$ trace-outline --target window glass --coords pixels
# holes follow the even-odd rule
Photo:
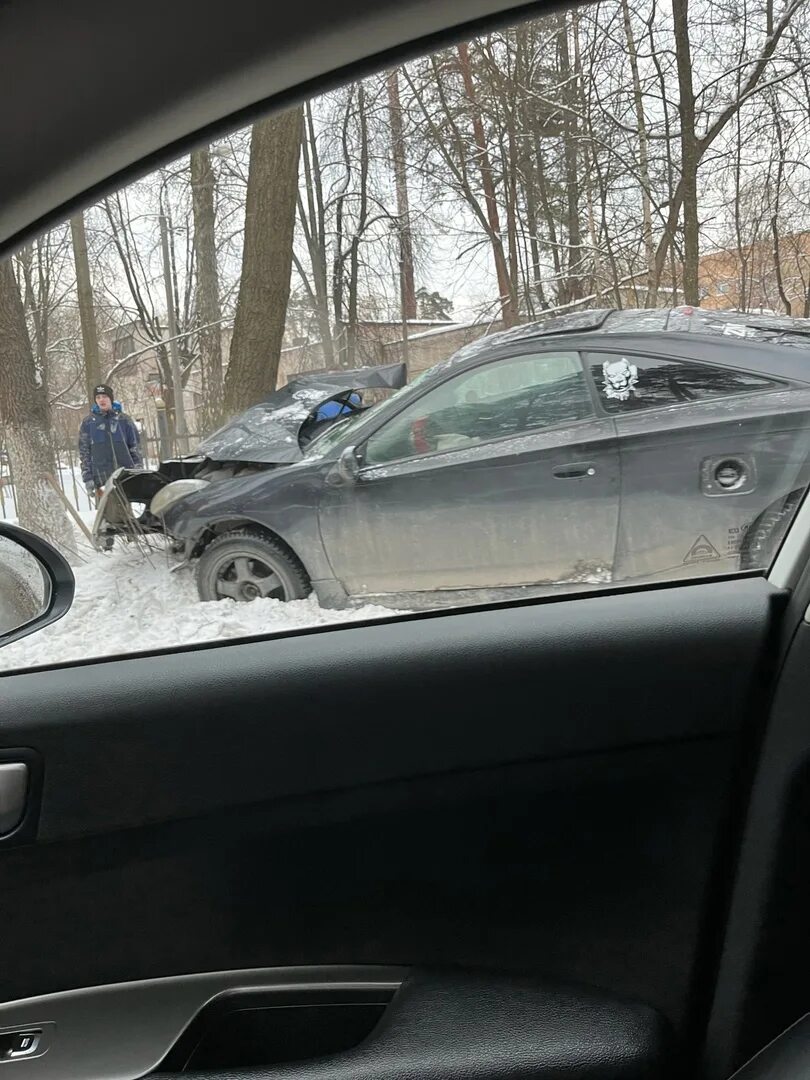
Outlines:
[[[506,436],[526,433],[583,419],[592,414],[593,408],[578,355],[571,353],[522,356],[499,360],[449,378],[407,407],[370,438],[365,449],[365,463],[375,465],[432,452],[459,448]]]
[[[677,8],[650,0],[606,0],[526,17],[354,78],[208,142],[86,206],[0,261],[0,518],[36,532],[68,556],[78,580],[74,609],[48,629],[0,649],[0,671],[443,607],[769,569],[810,480],[810,321],[792,318],[809,296],[810,117],[804,57],[810,50],[810,5],[694,4],[676,34]],[[684,60],[690,65],[692,110],[681,108]],[[724,367],[711,365],[711,336],[723,342]],[[761,59],[741,74],[741,56]],[[698,198],[680,199],[684,180]]]
[[[602,403],[607,411],[616,413],[667,406],[772,389],[780,385],[774,380],[742,371],[679,360],[654,358],[631,354],[613,354],[596,353],[588,355],[588,363]]]

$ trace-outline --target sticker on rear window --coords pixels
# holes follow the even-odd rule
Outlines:
[[[628,400],[635,390],[638,379],[638,370],[636,365],[630,363],[625,357],[618,361],[605,361],[602,367],[604,383],[604,393],[607,398],[623,401]]]

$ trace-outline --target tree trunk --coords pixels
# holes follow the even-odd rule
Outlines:
[[[537,190],[549,240],[557,294],[556,299],[558,303],[563,303],[562,292],[563,288],[562,275],[562,265],[560,257],[560,246],[555,215],[548,182],[541,138],[536,131],[534,137],[536,169]]]
[[[332,290],[334,314],[334,321],[336,329],[336,341],[338,362],[342,368],[346,366],[345,358],[347,346],[346,330],[344,323],[344,267],[345,257],[343,251],[344,225],[344,195],[342,194],[336,199],[335,214],[335,233],[334,254],[332,266]]]
[[[47,475],[56,476],[56,462],[50,436],[48,404],[44,388],[38,378],[22,303],[10,258],[0,261],[0,419],[15,485],[16,501],[20,525],[45,538],[69,555],[76,551],[73,529],[57,495],[47,483]]]
[[[503,245],[498,208],[490,159],[487,150],[482,118],[473,81],[468,48],[466,42],[456,46],[465,91],[470,107],[473,132],[481,177],[499,293],[499,299],[504,326],[511,327],[517,323],[517,314],[512,282],[509,278]]]
[[[350,368],[356,366],[358,319],[359,276],[359,253],[360,243],[367,225],[368,199],[369,146],[364,83],[360,82],[357,89],[357,99],[360,141],[359,205],[349,250],[349,270],[346,338],[345,365]]]
[[[17,263],[22,275],[23,297],[23,304],[26,314],[30,316],[34,331],[33,347],[39,374],[48,394],[47,316],[49,299],[47,288],[43,288],[43,258],[40,240],[25,246],[17,256]],[[37,265],[38,286],[35,286],[33,273],[35,256]]]
[[[258,122],[253,127],[246,199],[245,233],[242,272],[236,308],[229,363],[225,383],[225,411],[228,416],[244,409],[275,389],[289,296],[298,180],[298,169],[303,113],[301,105]]]
[[[519,293],[517,287],[519,275],[517,205],[517,153],[513,113],[510,113],[507,131],[507,149],[503,156],[506,196],[505,201],[509,274],[515,306],[519,310]]]
[[[348,342],[345,321],[345,263],[349,252],[344,247],[344,238],[346,230],[344,226],[346,195],[351,182],[352,168],[349,146],[349,128],[352,111],[353,89],[350,87],[348,100],[345,107],[341,127],[342,164],[345,171],[335,202],[334,227],[334,239],[332,267],[332,290],[334,317],[336,332],[336,349],[339,366],[345,367]]]
[[[196,306],[202,390],[201,426],[200,434],[211,431],[221,423],[223,398],[222,343],[222,315],[220,303],[215,231],[214,174],[208,149],[204,148],[190,154],[190,168],[194,229],[194,249],[196,260]]]
[[[582,240],[579,213],[579,194],[580,166],[578,148],[578,126],[576,114],[578,73],[572,68],[569,49],[567,16],[564,12],[560,17],[561,23],[558,39],[560,74],[563,85],[562,98],[566,105],[563,120],[563,150],[565,179],[566,225],[568,237],[567,267],[564,302],[570,303],[583,297],[582,280]]]
[[[525,194],[527,225],[529,232],[532,283],[535,296],[539,310],[543,310],[548,306],[544,291],[538,234],[538,217],[535,196],[535,185],[534,178],[530,175],[526,183]]]
[[[403,321],[416,319],[417,313],[415,289],[412,240],[406,170],[405,148],[399,87],[399,69],[393,69],[387,76],[388,103],[391,132],[391,151],[395,183],[400,251],[400,281],[402,316]]]
[[[77,294],[84,358],[85,380],[88,401],[92,404],[94,400],[93,387],[102,382],[98,337],[93,294],[87,249],[84,215],[81,211],[70,219],[70,223],[74,263],[76,272]]]
[[[686,304],[697,304],[699,299],[698,286],[699,228],[697,197],[697,170],[703,155],[719,136],[747,99],[751,97],[768,68],[778,44],[803,0],[788,0],[774,24],[769,4],[768,30],[764,42],[756,50],[756,59],[746,66],[746,75],[741,94],[726,103],[712,121],[703,135],[698,138],[695,123],[695,98],[693,92],[688,0],[673,0],[673,20],[680,98],[679,104],[682,138],[681,177],[672,195],[666,226],[656,252],[656,271],[660,277],[669,247],[673,244],[679,211],[683,206],[684,246],[683,259],[684,297]]]
[[[780,118],[777,114],[775,126],[778,147],[777,168],[770,223],[773,248],[772,255],[778,292],[781,301],[788,316],[793,314],[791,301],[785,287],[780,244],[780,229],[779,224],[781,192],[785,159]]]
[[[307,206],[306,212],[300,194],[298,199],[299,215],[309,251],[312,274],[312,286],[310,293],[315,308],[325,367],[332,367],[334,363],[334,347],[329,306],[326,224],[322,174],[316,135],[312,114],[311,103],[307,102],[305,106],[305,123],[302,141],[302,158]]]
[[[681,126],[681,166],[684,251],[683,249],[683,291],[685,304],[698,306],[700,300],[698,277],[699,255],[699,230],[697,184],[697,172],[699,161],[699,150],[695,125],[695,100],[692,79],[691,45],[689,31],[689,0],[673,0],[673,21],[679,89],[679,106]]]
[[[656,306],[658,286],[655,273],[655,250],[653,230],[648,135],[638,60],[638,52],[633,32],[628,0],[622,0],[622,7],[625,35],[632,76],[633,94],[639,141],[639,173],[641,185],[642,217],[642,231],[647,277],[646,297],[644,307]]]

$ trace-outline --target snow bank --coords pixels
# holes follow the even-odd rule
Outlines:
[[[83,551],[84,564],[76,569],[76,595],[73,606],[63,619],[49,627],[0,650],[0,670],[6,671],[65,662],[251,636],[369,618],[388,617],[395,613],[386,608],[370,605],[349,610],[322,609],[314,598],[286,603],[265,599],[243,604],[228,600],[204,603],[198,600],[192,571],[186,569],[170,574],[166,552],[158,549],[147,556],[137,549],[118,542],[111,554]]]

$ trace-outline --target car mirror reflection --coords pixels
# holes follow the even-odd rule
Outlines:
[[[0,522],[0,647],[40,629],[61,617],[71,606],[75,586],[73,573],[64,557],[43,539],[21,528]]]

